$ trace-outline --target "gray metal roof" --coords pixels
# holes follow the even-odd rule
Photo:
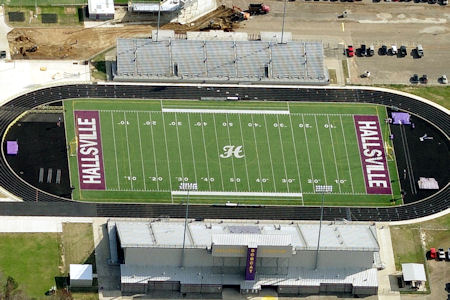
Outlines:
[[[426,276],[423,264],[409,263],[404,263],[406,264],[402,264],[402,269],[404,281],[426,281]]]
[[[319,223],[298,223],[280,224],[273,222],[261,222],[257,224],[244,221],[240,223],[236,222],[223,223],[219,221],[214,222],[200,221],[187,223],[186,246],[193,248],[210,248],[213,242],[234,245],[251,242],[261,245],[277,243],[281,246],[290,245],[299,250],[315,250],[317,246],[317,240],[319,229]],[[130,247],[151,247],[174,248],[182,246],[184,227],[184,220],[155,220],[146,222],[140,221],[123,221],[115,220],[118,234],[123,248]],[[337,224],[326,222],[322,225],[320,249],[327,250],[374,251],[379,251],[374,226],[359,224]],[[236,228],[247,229],[238,232]]]
[[[144,247],[153,246],[156,244],[152,237],[152,232],[149,227],[150,224],[145,222],[116,222],[116,227],[119,237],[122,248],[131,247]]]
[[[206,80],[223,81],[234,81],[291,82],[309,84],[327,84],[329,77],[323,61],[323,46],[321,42],[310,41],[306,42],[291,41],[283,44],[267,41],[250,41],[184,40],[180,39],[153,41],[149,39],[119,39],[117,41],[117,73],[116,80],[177,80],[202,81]]]
[[[244,280],[244,273],[233,273],[219,274],[210,267],[187,267],[183,268],[173,267],[147,267],[135,265],[121,265],[121,283],[146,283],[149,281],[180,281],[181,284],[221,284],[240,285]],[[366,269],[362,269],[316,270],[316,271],[290,267],[287,274],[281,275],[261,275],[257,274],[254,284],[268,286],[318,286],[322,283],[350,284],[360,287],[374,287],[378,285],[376,268]]]

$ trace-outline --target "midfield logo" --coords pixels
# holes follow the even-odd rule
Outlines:
[[[223,149],[224,153],[219,155],[222,158],[230,158],[233,154],[235,158],[242,158],[246,155],[239,155],[243,152],[242,148],[243,146],[241,145],[237,146],[231,145],[227,145],[223,147]]]

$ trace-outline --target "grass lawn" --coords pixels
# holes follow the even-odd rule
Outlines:
[[[430,86],[428,87],[416,86],[391,85],[386,87],[406,92],[417,95],[434,102],[450,110],[450,86]]]
[[[60,276],[59,266],[61,265],[60,246],[60,235],[53,233],[0,233],[0,269],[4,277],[11,276],[19,283],[19,288],[25,292],[28,296],[36,298],[44,298],[44,294],[49,288],[55,284],[55,277]]]
[[[26,19],[22,22],[15,22],[11,21],[7,18],[9,24],[16,27],[40,27],[63,26],[72,26],[81,25],[80,20],[80,8],[73,6],[74,7],[51,6],[41,6],[36,8],[35,6],[6,6],[5,13],[6,18],[9,12],[23,12]],[[57,14],[57,23],[42,23],[42,14]]]
[[[96,79],[101,80],[106,80],[107,78],[105,60],[105,52],[103,52],[95,56],[91,61],[91,63],[94,67],[91,73],[91,76]]]
[[[185,200],[185,195],[178,192],[178,185],[183,182],[197,182],[199,192],[190,194],[191,201],[197,203],[223,203],[227,201],[257,204],[315,205],[321,202],[321,194],[315,193],[313,186],[323,184],[333,186],[333,194],[325,196],[326,205],[367,205],[384,206],[391,205],[392,194],[378,195],[366,193],[353,115],[371,115],[383,120],[387,117],[385,107],[372,105],[265,102],[165,101],[76,99],[65,101],[65,124],[67,139],[71,147],[69,159],[74,199],[87,201],[180,202]],[[78,144],[75,138],[75,111],[91,111],[98,116],[102,149],[101,160],[104,167],[104,187],[80,188],[77,146],[87,145],[81,130]],[[400,200],[395,161],[389,158],[388,166],[393,185],[393,196]],[[380,122],[382,137],[387,137],[389,128]],[[96,172],[94,167],[88,172]]]
[[[93,254],[94,248],[92,226],[90,223],[68,223],[63,225],[63,233],[0,233],[0,271],[4,277],[11,276],[17,281],[21,290],[31,298],[40,299],[45,298],[44,293],[51,287],[55,285],[55,277],[67,276],[69,264],[73,263],[77,264],[88,263],[93,264],[95,272],[95,258]],[[80,299],[85,300],[98,299],[98,294],[95,292],[73,292],[74,299]]]
[[[425,246],[426,252],[432,247],[437,248],[444,247],[446,251],[450,242],[450,214],[442,217],[422,223],[407,225],[395,226],[391,226],[391,233],[395,262],[397,270],[401,270],[401,263],[424,263],[425,259],[425,254],[422,246],[420,233],[424,234]]]
[[[64,274],[67,275],[69,271],[69,264],[82,264],[86,263],[95,265],[95,260],[93,252],[94,248],[92,225],[91,223],[63,223],[63,232],[61,236],[64,254]]]
[[[36,6],[34,5],[41,6],[64,5],[82,5],[87,4],[88,0],[0,0],[0,4],[3,4],[7,6]]]
[[[424,263],[424,254],[421,243],[420,236],[420,232],[417,226],[404,225],[406,226],[391,226],[391,235],[392,241],[395,260],[396,269],[401,271],[401,263]]]

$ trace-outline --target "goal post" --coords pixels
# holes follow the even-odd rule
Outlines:
[[[69,155],[72,156],[76,156],[77,152],[78,144],[78,140],[76,136],[69,142]]]
[[[389,161],[393,161],[394,159],[394,151],[393,147],[389,142],[385,141],[385,149],[386,155]]]

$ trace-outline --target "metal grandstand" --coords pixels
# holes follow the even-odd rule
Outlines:
[[[321,42],[307,41],[293,41],[283,44],[265,41],[206,41],[174,39],[155,42],[151,39],[117,39],[117,72],[113,80],[120,81],[177,81],[181,80],[189,82],[253,82],[270,83],[329,84],[328,72],[324,65],[323,56],[323,46]]]

